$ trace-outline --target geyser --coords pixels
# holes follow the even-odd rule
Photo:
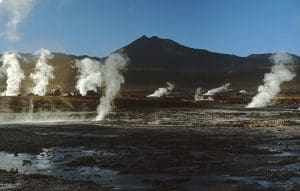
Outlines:
[[[8,79],[6,80],[7,86],[6,91],[2,92],[1,95],[6,96],[17,96],[20,92],[21,83],[24,78],[25,80],[25,76],[20,66],[18,59],[20,56],[19,54],[15,53],[4,53],[1,59],[3,64],[2,65],[1,70],[2,74]]]
[[[53,58],[53,56],[49,50],[44,49],[40,49],[34,54],[39,57],[37,62],[35,66],[35,70],[34,72],[30,74],[30,77],[33,81],[35,85],[32,90],[31,92],[36,95],[43,96],[45,95],[47,91],[47,87],[49,83],[49,80],[51,80],[55,78],[53,74],[54,68],[53,66],[49,65],[48,64],[48,60]]]
[[[105,88],[104,96],[101,97],[100,102],[100,103],[97,109],[98,113],[96,120],[102,120],[110,111],[112,106],[112,102],[119,91],[121,87],[121,86],[125,81],[123,76],[121,73],[122,70],[125,70],[128,60],[125,56],[118,53],[114,53],[109,56],[105,61],[105,63],[103,67],[103,81]]]
[[[81,60],[76,60],[75,65],[78,69],[79,74],[76,86],[75,88],[77,89],[82,96],[86,96],[88,91],[91,90],[97,92],[97,87],[101,87],[102,83],[102,63],[99,61],[88,58],[85,58]]]
[[[239,94],[243,95],[247,95],[248,93],[248,91],[243,89],[239,91]]]
[[[220,93],[228,90],[228,89],[231,84],[229,83],[224,84],[223,86],[216,88],[212,89],[208,91],[204,94],[203,95],[212,97],[213,96],[218,93]]]
[[[276,96],[280,91],[280,85],[284,82],[291,81],[296,75],[292,70],[291,66],[287,66],[295,63],[294,57],[286,53],[276,53],[270,57],[270,61],[274,64],[272,68],[270,73],[266,73],[264,77],[264,85],[260,85],[258,88],[258,93],[246,107],[247,108],[259,108],[267,106]]]
[[[208,100],[213,101],[214,99],[213,97],[215,94],[227,91],[230,85],[231,85],[230,83],[226,83],[226,84],[220,87],[209,90],[205,93],[203,95],[203,92],[201,88],[196,90],[196,92],[194,96],[195,101]]]
[[[100,99],[100,103],[97,108],[98,113],[95,120],[103,120],[105,116],[109,113],[112,107],[112,103],[114,99],[120,90],[121,86],[125,81],[121,71],[125,70],[128,62],[128,58],[124,54],[118,53],[113,53],[106,59],[104,63],[97,60],[93,60],[89,58],[85,58],[79,61],[76,61],[75,66],[77,67],[80,74],[76,85],[76,89],[79,90],[80,94],[84,96],[86,95],[88,90],[92,90],[96,92],[98,87],[103,87],[104,91],[103,95]]]
[[[167,86],[168,87],[163,87],[158,89],[152,94],[151,94],[146,97],[159,97],[170,94],[172,92],[175,87],[175,85],[174,84],[170,82],[166,82]]]
[[[203,94],[203,89],[200,87],[198,87],[195,92],[194,96],[194,100],[197,101],[204,100],[204,98],[202,94]]]

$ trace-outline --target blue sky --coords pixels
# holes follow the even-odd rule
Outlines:
[[[37,2],[34,8],[27,17],[18,27],[21,38],[16,42],[10,42],[0,37],[0,51],[15,50],[22,52],[33,52],[40,48],[47,48],[53,51],[59,51],[79,55],[85,54],[93,56],[104,56],[143,35],[152,36],[157,36],[174,40],[189,47],[207,49],[211,51],[227,53],[245,56],[252,53],[259,53],[285,51],[300,55],[300,1],[295,0],[181,0],[36,0]],[[0,29],[4,27],[7,18],[0,14]]]

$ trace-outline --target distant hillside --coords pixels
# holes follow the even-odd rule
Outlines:
[[[155,36],[150,38],[143,36],[123,48],[131,60],[131,64],[129,65],[129,69],[155,69],[190,70],[213,71],[245,70],[251,70],[259,68],[268,67],[272,65],[269,60],[270,54],[253,54],[247,57],[241,57],[234,55],[211,52],[207,50],[190,48],[168,39],[162,39]]]

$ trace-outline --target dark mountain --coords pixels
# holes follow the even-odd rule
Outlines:
[[[129,56],[131,63],[128,69],[152,69],[191,70],[214,71],[244,70],[249,70],[266,67],[270,67],[272,64],[269,60],[270,54],[253,54],[247,57],[242,57],[234,55],[211,52],[207,50],[190,48],[168,39],[162,39],[155,36],[150,38],[143,36],[130,44],[121,49]]]

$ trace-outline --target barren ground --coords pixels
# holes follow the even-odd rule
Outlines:
[[[155,108],[151,107],[115,108],[114,112],[103,122],[93,122],[89,119],[76,121],[76,117],[69,121],[51,123],[33,122],[2,124],[0,132],[0,182],[0,190],[112,190],[116,189],[125,190],[253,190],[300,190],[300,140],[299,111],[291,109],[280,110],[271,108],[262,110],[246,110],[240,105],[226,105],[223,109],[188,107],[177,107]],[[40,116],[33,112],[36,119]],[[219,108],[223,107],[218,102]]]

